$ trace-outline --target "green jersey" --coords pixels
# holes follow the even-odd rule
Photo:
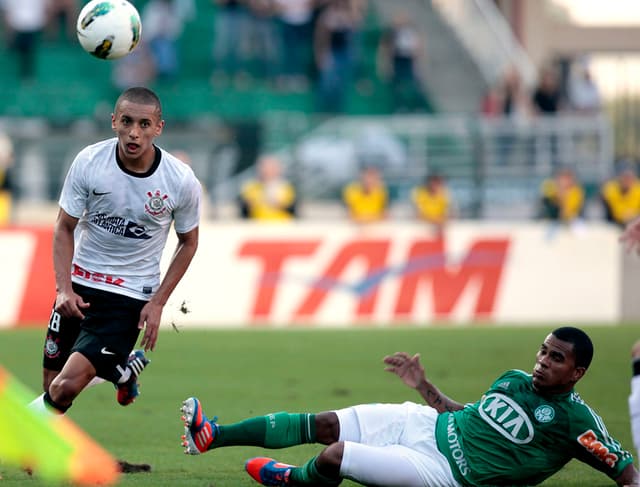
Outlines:
[[[467,486],[486,485],[536,485],[559,470],[574,457],[603,472],[615,480],[633,459],[607,431],[602,419],[574,392],[546,396],[534,391],[531,375],[514,369],[500,376],[478,402],[466,405],[462,410],[439,414],[436,426],[436,439],[439,450],[447,457],[455,477],[462,484]]]

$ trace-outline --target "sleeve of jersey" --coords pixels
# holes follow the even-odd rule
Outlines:
[[[575,409],[575,416],[571,426],[570,433],[575,439],[576,458],[581,461],[604,473],[613,479],[619,477],[627,466],[634,461],[631,454],[623,449],[619,442],[610,436],[601,418],[585,403],[577,405]]]
[[[179,203],[174,211],[174,225],[177,233],[186,233],[194,229],[199,225],[201,205],[201,198],[202,188],[200,183],[193,173],[189,172],[185,178]]]
[[[88,188],[85,175],[83,160],[83,153],[81,152],[74,160],[65,178],[61,193],[59,200],[59,206],[68,214],[73,217],[77,218],[81,217],[86,207],[86,203],[88,196]]]

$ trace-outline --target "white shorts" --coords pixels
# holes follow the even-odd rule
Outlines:
[[[409,402],[401,404],[376,404],[360,405],[335,411],[340,423],[340,441],[344,441],[344,452],[340,472],[345,477],[370,486],[401,487],[460,487],[453,474],[445,456],[438,450],[435,439],[435,428],[438,412],[431,407]]]

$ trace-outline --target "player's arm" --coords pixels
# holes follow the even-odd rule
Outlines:
[[[53,243],[53,260],[56,288],[56,297],[55,310],[63,316],[68,317],[75,316],[80,318],[84,318],[82,310],[90,305],[84,302],[81,297],[74,292],[72,288],[71,273],[71,268],[74,250],[74,231],[78,223],[78,219],[68,214],[64,209],[60,208],[58,214],[54,228]]]
[[[638,473],[633,464],[628,464],[625,468],[622,473],[619,477],[615,479],[618,486],[625,487],[636,487],[640,486],[640,477]]]
[[[400,377],[405,384],[412,388],[417,390],[430,407],[435,408],[438,412],[453,411],[463,409],[463,405],[451,399],[445,395],[434,385],[426,378],[424,368],[420,362],[418,353],[412,356],[403,352],[398,352],[384,358],[384,362],[387,366],[385,370],[393,373]]]
[[[140,315],[140,319],[138,325],[139,329],[144,329],[143,337],[140,344],[146,351],[154,349],[157,339],[163,309],[171,294],[185,273],[198,247],[198,238],[199,230],[196,226],[193,230],[185,233],[177,233],[178,239],[178,243],[166,273],[157,291],[151,299],[142,309]]]

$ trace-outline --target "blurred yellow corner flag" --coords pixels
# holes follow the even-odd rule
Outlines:
[[[44,415],[32,410],[26,406],[34,396],[31,392],[0,365],[0,460],[18,467],[32,469],[35,475],[50,483],[69,482],[78,485],[114,485],[120,476],[116,460],[69,419],[64,416]]]

